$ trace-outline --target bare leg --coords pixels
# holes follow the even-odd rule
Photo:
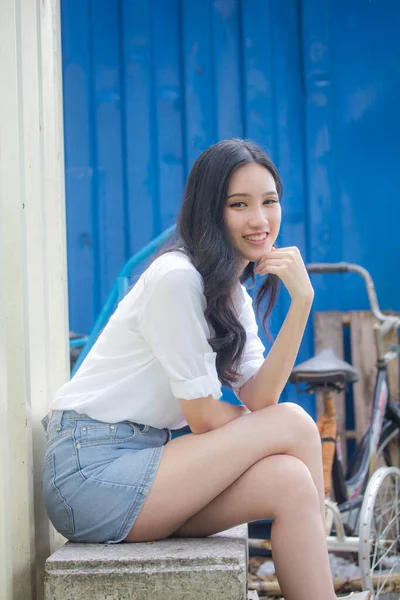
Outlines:
[[[322,516],[324,500],[321,448],[321,444],[316,424],[303,409],[291,403],[282,403],[245,415],[215,430],[199,435],[186,435],[173,440],[166,445],[157,474],[145,503],[127,540],[132,541],[161,539],[169,536],[192,516],[208,504],[228,487],[250,467],[261,459],[274,454],[288,454],[301,460],[309,469],[320,498],[320,510]]]
[[[322,600],[336,599],[330,570],[324,529],[320,521],[318,511],[318,496],[309,471],[301,461],[290,456],[274,455],[260,460],[208,505],[191,518],[174,533],[172,537],[202,537],[226,530],[238,524],[266,518],[273,518],[272,539],[273,558],[280,584],[286,599],[307,600]]]
[[[176,531],[193,516],[207,506],[259,461],[272,455],[283,454],[296,458],[302,463],[314,482],[314,494],[318,497],[317,509],[310,509],[313,514],[303,521],[311,527],[309,535],[303,541],[302,560],[310,566],[308,573],[312,570],[314,574],[309,587],[312,588],[320,576],[316,571],[314,553],[308,554],[310,543],[306,541],[314,536],[315,528],[311,521],[316,519],[323,531],[321,516],[323,512],[323,483],[320,439],[315,422],[299,407],[288,402],[263,409],[240,418],[216,430],[200,435],[189,435],[173,440],[166,445],[160,466],[147,499],[126,541],[144,541],[166,538]],[[292,539],[296,532],[296,527],[287,539],[285,531],[285,517],[277,513],[275,519],[274,546],[282,557],[289,552]],[[269,493],[273,491],[275,483],[274,478],[267,477],[263,496],[265,503],[263,518],[273,514],[274,507],[268,504]],[[280,558],[280,580],[290,577],[291,564]],[[327,587],[322,598],[329,599],[332,588],[331,581],[326,580]],[[291,528],[297,520],[287,515]],[[252,520],[247,517],[237,523]],[[285,535],[281,539],[281,530]]]

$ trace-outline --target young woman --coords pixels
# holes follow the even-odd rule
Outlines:
[[[48,514],[57,530],[73,541],[118,543],[158,540],[172,536],[207,536],[242,523],[269,518],[273,519],[272,535],[273,557],[286,600],[331,600],[335,599],[324,532],[324,494],[320,438],[315,423],[299,405],[278,402],[296,358],[313,300],[313,290],[298,248],[274,248],[281,224],[281,182],[276,168],[260,147],[248,141],[233,139],[214,144],[198,158],[190,174],[179,218],[177,244],[156,258],[121,302],[73,379],[63,386],[52,403],[50,420],[46,416],[47,442],[44,471],[44,493]],[[290,310],[267,357],[259,337],[251,298],[242,284],[257,273],[265,279],[259,289],[256,308],[264,297],[269,299],[264,321],[272,309],[280,280],[291,296]],[[236,406],[221,401],[221,384],[230,386],[244,405]],[[187,424],[193,433],[171,440],[171,431]]]

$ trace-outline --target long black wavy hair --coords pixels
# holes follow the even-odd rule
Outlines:
[[[194,164],[189,175],[182,205],[178,216],[176,233],[171,239],[167,248],[158,253],[157,257],[167,252],[180,250],[186,253],[204,280],[204,294],[208,304],[204,315],[216,334],[208,340],[213,350],[217,353],[216,364],[218,375],[222,384],[231,387],[237,380],[239,375],[238,371],[246,340],[245,330],[238,319],[232,301],[232,293],[237,282],[237,267],[240,256],[230,240],[224,222],[224,211],[230,178],[237,169],[249,163],[256,163],[266,168],[274,179],[279,197],[282,193],[282,184],[276,167],[261,147],[252,141],[239,139],[228,139],[215,144],[202,153]],[[255,307],[266,335],[270,338],[267,326],[267,320],[275,304],[279,288],[279,277],[271,274],[265,278],[256,295]],[[254,263],[250,262],[240,276],[240,284],[250,279],[255,284]],[[260,315],[260,307],[264,298],[268,298],[264,315]]]

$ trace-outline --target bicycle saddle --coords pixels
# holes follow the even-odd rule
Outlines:
[[[333,349],[323,349],[314,357],[294,367],[288,381],[295,383],[305,382],[314,385],[344,383],[359,381],[358,371],[350,364],[338,358]]]

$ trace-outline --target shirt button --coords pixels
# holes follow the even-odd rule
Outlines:
[[[115,425],[111,425],[110,428],[110,429],[114,430],[115,429]]]
[[[77,449],[80,449],[81,448],[81,444],[78,443],[76,446]]]
[[[82,431],[86,431],[88,429],[86,427],[82,427]]]

